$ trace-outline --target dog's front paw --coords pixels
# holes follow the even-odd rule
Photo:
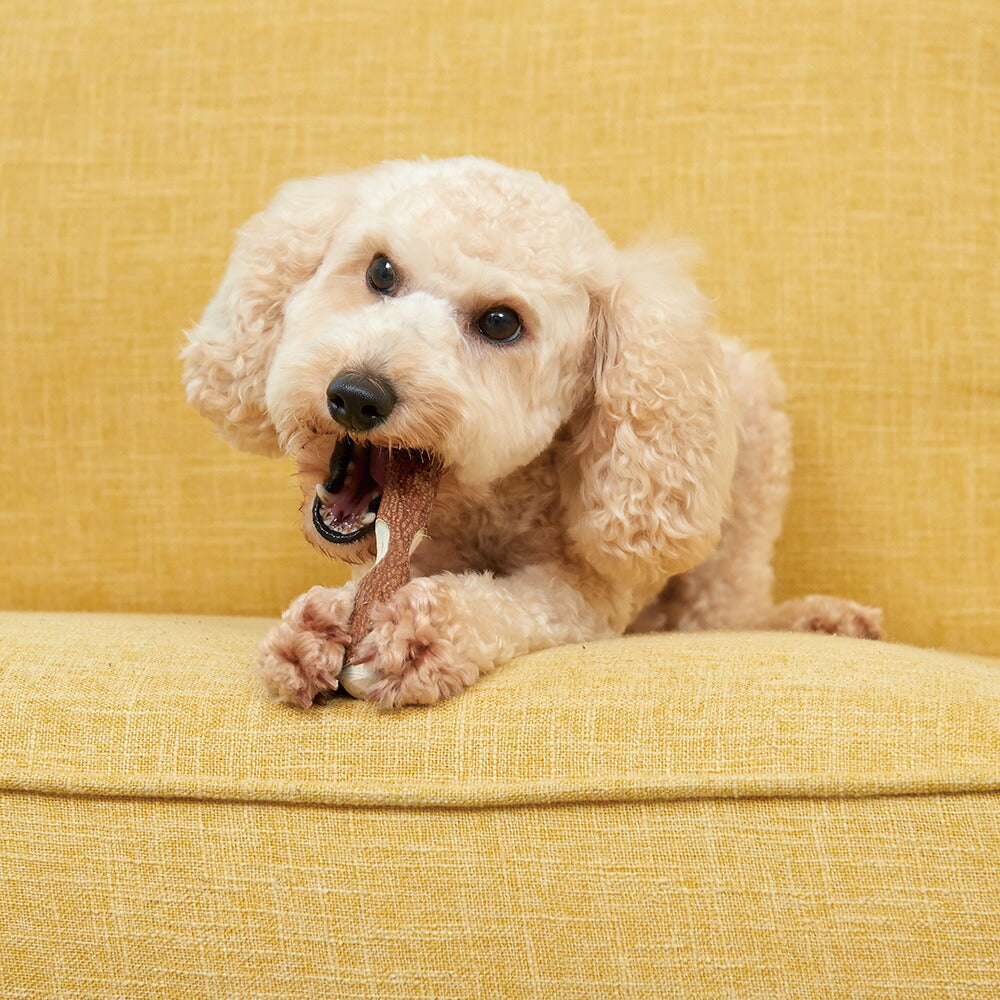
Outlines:
[[[307,708],[321,695],[337,689],[346,646],[350,641],[347,624],[353,603],[353,585],[335,589],[316,586],[295,600],[285,612],[279,624],[272,629],[262,643],[258,675],[265,688],[281,700]]]
[[[429,579],[419,579],[399,589],[390,600],[372,610],[372,630],[355,648],[345,681],[360,695],[387,709],[407,705],[428,705],[462,692],[478,678],[480,671],[471,650],[463,648],[463,631],[455,613],[454,601],[445,585]]]

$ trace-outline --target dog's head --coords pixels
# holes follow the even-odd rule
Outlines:
[[[580,546],[588,534],[611,531],[596,507],[656,500],[663,489],[628,486],[628,496],[613,497],[617,475],[650,477],[640,450],[647,446],[717,480],[732,457],[719,418],[726,401],[717,348],[707,329],[702,300],[673,264],[651,268],[647,259],[621,254],[563,189],[534,175],[475,158],[440,161],[390,162],[351,174],[291,182],[242,230],[220,289],[190,336],[184,355],[188,398],[238,448],[295,455],[308,492],[320,487],[320,498],[306,517],[307,536],[342,559],[364,558],[388,448],[416,449],[433,455],[456,483],[474,490],[507,476],[550,447],[562,427],[575,436],[560,473]],[[678,472],[665,472],[665,489],[676,490]]]

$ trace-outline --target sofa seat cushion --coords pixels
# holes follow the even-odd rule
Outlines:
[[[258,619],[56,613],[9,613],[0,617],[5,640],[1,662],[0,786],[11,789],[117,796],[164,796],[349,805],[461,806],[714,797],[890,795],[1000,789],[1000,670],[994,661],[869,641],[781,633],[712,633],[645,636],[552,649],[523,658],[483,679],[465,695],[434,707],[388,712],[345,698],[305,712],[272,702],[258,689],[249,669],[269,621]]]
[[[876,996],[994,998],[1000,971],[995,932],[1000,920],[1000,664],[899,646],[784,634],[666,635],[566,647],[523,658],[448,704],[388,713],[345,699],[306,713],[267,701],[247,673],[267,620],[32,613],[0,615],[0,912],[0,993],[10,997],[97,1000],[126,997],[273,1000],[519,997],[715,1000],[720,997],[829,998]]]

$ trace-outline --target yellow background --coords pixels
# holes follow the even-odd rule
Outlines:
[[[297,534],[297,496],[288,465],[231,453],[184,403],[177,357],[183,329],[197,318],[221,276],[234,230],[286,178],[365,164],[386,157],[477,153],[536,170],[566,185],[613,237],[625,242],[653,226],[693,237],[706,248],[702,282],[717,304],[722,330],[773,352],[790,389],[798,473],[778,565],[781,595],[830,590],[884,606],[894,639],[978,652],[1000,652],[1000,285],[996,239],[1000,145],[1000,7],[992,0],[941,2],[556,2],[318,3],[262,1],[169,3],[110,0],[31,4],[0,1],[0,427],[0,607],[273,614],[310,583],[339,577]]]

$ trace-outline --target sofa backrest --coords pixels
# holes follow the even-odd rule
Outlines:
[[[1000,351],[997,246],[1000,79],[1000,6],[990,0],[942,3],[741,2],[556,0],[543,4],[448,0],[433,4],[360,3],[38,2],[8,9],[0,49],[0,407],[4,501],[0,510],[0,607],[273,614],[310,583],[342,579],[342,573],[304,545],[297,528],[298,495],[288,465],[231,452],[185,404],[177,357],[184,329],[197,318],[222,275],[234,228],[262,206],[280,181],[396,157],[474,153],[535,169],[565,185],[613,237],[625,243],[652,227],[692,237],[706,249],[700,278],[717,305],[721,330],[772,351],[789,387],[796,433],[794,493],[777,562],[780,595],[832,591],[884,606],[891,636],[904,641],[996,653],[1000,644]]]

